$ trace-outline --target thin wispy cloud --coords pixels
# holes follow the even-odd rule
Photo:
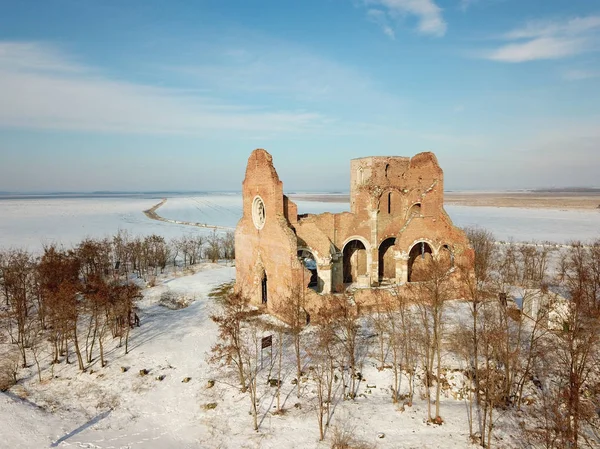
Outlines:
[[[270,109],[233,104],[186,90],[158,87],[115,80],[99,75],[99,71],[80,64],[74,64],[70,57],[51,45],[33,42],[0,42],[0,127],[131,133],[147,133],[206,134],[217,131],[264,132],[296,132],[320,126],[327,119],[317,112]]]
[[[434,36],[441,36],[445,35],[447,29],[447,25],[442,15],[442,9],[436,4],[434,0],[364,0],[366,6],[370,8],[367,13],[367,17],[379,25],[385,34],[392,38],[395,36],[393,28],[390,24],[401,22],[407,18],[412,18],[417,20],[417,31],[422,34]],[[375,15],[377,20],[373,20]]]
[[[502,62],[507,62],[516,63],[544,59],[558,59],[579,54],[585,51],[585,39],[570,39],[550,37],[544,37],[523,42],[508,44],[501,47],[491,52],[488,56],[489,59]]]
[[[600,70],[591,70],[575,69],[566,70],[563,74],[563,78],[570,81],[576,81],[589,79],[596,78],[600,78]]]
[[[81,65],[74,62],[63,53],[53,46],[37,42],[0,42],[0,70],[21,71],[37,71],[67,73],[81,73],[89,70]]]
[[[479,2],[479,0],[460,0],[459,7],[463,12],[467,11],[469,8]]]
[[[367,12],[367,16],[370,21],[381,27],[381,28],[385,35],[392,39],[395,39],[395,33],[391,25],[387,15],[385,11],[377,9],[369,9]]]
[[[161,68],[170,79],[175,78],[185,84],[202,86],[209,90],[252,100],[258,100],[268,98],[270,102],[285,104],[299,104],[309,109],[317,107],[321,110],[332,110],[356,111],[360,109],[367,116],[377,111],[399,110],[402,106],[401,101],[357,67],[340,63],[316,54],[300,46],[288,43],[283,44],[259,39],[236,40],[235,43],[214,43],[210,46],[202,47],[198,52],[203,55],[202,60],[195,60],[172,58]]]
[[[574,56],[586,52],[600,50],[600,16],[588,16],[568,19],[561,21],[532,21],[519,28],[510,31],[502,35],[500,39],[510,42],[488,52],[483,56],[488,59],[501,62],[518,63],[537,60],[558,59]]]
[[[522,39],[557,36],[563,35],[566,36],[580,35],[586,32],[600,30],[600,16],[590,16],[573,18],[561,22],[555,21],[540,20],[528,22],[525,26],[511,31],[505,34],[506,39]]]

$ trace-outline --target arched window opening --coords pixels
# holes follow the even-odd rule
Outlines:
[[[421,210],[421,203],[414,203],[409,210],[407,219],[408,218],[412,218],[414,216],[420,216],[422,211]]]
[[[309,251],[304,249],[298,251],[297,255],[300,260],[303,264],[306,269],[310,271],[311,274],[308,283],[308,287],[318,292],[319,288],[318,275],[317,264],[313,254]]]
[[[438,255],[439,260],[441,264],[445,269],[450,270],[454,265],[454,255],[450,249],[449,245],[443,245],[440,249]]]
[[[396,277],[396,265],[394,257],[394,252],[395,238],[388,238],[382,242],[379,248],[379,282],[393,281]]]
[[[390,214],[391,214],[392,208],[392,192],[389,192],[387,196],[387,213]]]
[[[385,178],[388,179],[389,164],[386,164],[385,167]]]
[[[409,253],[408,268],[408,282],[418,282],[427,280],[429,278],[428,273],[430,263],[432,259],[432,250],[429,244],[425,242],[419,242],[414,245]]]
[[[358,240],[352,240],[346,244],[343,250],[343,267],[344,283],[353,283],[357,282],[359,276],[367,274],[367,252],[364,244]]]
[[[266,272],[263,276],[261,284],[261,296],[262,304],[266,306],[268,299],[268,289]]]

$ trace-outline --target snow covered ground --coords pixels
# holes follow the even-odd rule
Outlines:
[[[548,241],[558,243],[566,243],[573,240],[587,241],[600,238],[600,210],[574,210],[540,209],[505,207],[483,207],[447,205],[445,208],[455,224],[460,227],[475,226],[484,228],[492,232],[497,240],[523,242],[535,241],[539,242]]]
[[[141,327],[132,330],[129,355],[124,355],[123,348],[113,347],[108,354],[109,365],[101,369],[96,362],[86,374],[78,372],[76,363],[55,365],[55,378],[51,379],[48,366],[43,372],[44,381],[39,384],[34,366],[20,373],[21,381],[7,394],[0,393],[1,448],[33,448],[62,447],[106,449],[219,448],[325,448],[330,446],[333,430],[329,431],[327,441],[319,443],[316,416],[311,404],[312,387],[308,381],[299,400],[291,381],[294,376],[294,362],[291,347],[286,352],[282,400],[287,413],[281,416],[273,415],[275,390],[266,384],[267,368],[261,374],[260,431],[253,432],[248,395],[240,392],[233,377],[207,363],[206,356],[216,339],[216,326],[209,318],[214,301],[206,296],[211,289],[234,278],[234,268],[205,263],[194,275],[168,277],[155,287],[147,289],[140,305]],[[468,448],[465,403],[449,395],[442,398],[443,427],[425,424],[426,403],[417,396],[413,406],[400,411],[391,403],[390,370],[378,371],[373,360],[367,359],[361,369],[365,379],[361,384],[357,401],[340,401],[336,406],[332,425],[352,429],[356,436],[378,448]],[[161,294],[167,290],[196,300],[188,308],[172,311],[158,304]],[[203,408],[207,403],[217,403],[217,408],[210,410]],[[149,375],[142,377],[138,374],[141,369],[149,369]],[[214,388],[207,387],[208,379],[216,379]],[[188,383],[182,382],[185,377],[192,378]]]
[[[193,233],[210,233],[211,229],[203,229],[151,220],[142,213],[160,201],[161,197],[146,197],[122,196],[111,198],[48,198],[26,199],[0,199],[0,247],[24,247],[37,252],[44,243],[57,242],[69,246],[86,237],[100,237],[112,235],[120,229],[127,230],[134,235],[158,234],[168,238]],[[531,241],[549,241],[564,243],[574,239],[588,240],[600,237],[600,211],[534,209],[457,206],[445,206],[456,226],[480,226],[492,231],[498,240]],[[173,196],[157,211],[159,215],[171,219],[225,226],[234,228],[242,213],[242,203],[240,194],[208,194],[189,196]],[[349,210],[349,205],[342,203],[298,201],[299,213],[341,212]]]
[[[236,388],[232,379],[208,364],[206,355],[216,338],[216,328],[209,317],[214,304],[207,294],[212,288],[234,279],[234,268],[207,264],[191,276],[169,275],[155,287],[145,290],[140,306],[141,327],[132,330],[130,355],[114,345],[108,354],[109,365],[103,369],[95,365],[86,373],[78,373],[76,364],[55,366],[52,380],[45,360],[44,380],[40,385],[33,367],[20,372],[20,383],[7,394],[0,393],[0,448],[80,447],[102,449],[129,448],[326,448],[331,442],[319,443],[315,413],[311,408],[311,392],[308,382],[306,395],[297,400],[290,381],[294,377],[291,350],[288,354],[282,398],[287,412],[284,416],[272,415],[274,389],[264,384],[261,391],[259,432],[252,432],[249,399]],[[44,242],[57,241],[69,246],[86,236],[99,237],[112,234],[118,229],[126,229],[133,234],[157,233],[166,237],[212,231],[150,220],[141,212],[157,203],[161,198],[74,198],[56,199],[0,200],[0,247],[24,246],[37,251]],[[357,436],[379,448],[468,448],[466,404],[449,395],[442,398],[443,426],[426,425],[426,403],[417,396],[413,406],[398,411],[390,402],[390,370],[378,371],[368,358],[361,370],[367,380],[361,384],[357,401],[341,401],[335,409],[333,425],[353,429]],[[599,237],[600,212],[449,206],[447,210],[458,226],[477,225],[490,229],[499,240],[552,240],[558,242]],[[235,194],[170,198],[158,212],[167,218],[234,226],[241,212],[241,198]],[[167,290],[195,300],[188,308],[172,311],[159,305],[160,295]],[[347,211],[346,204],[299,202],[299,212]],[[508,444],[515,429],[508,423],[498,422],[498,435]],[[455,303],[449,316],[462,316],[461,304]],[[207,388],[208,379],[218,380],[213,388]],[[216,409],[206,410],[204,404],[217,403]],[[140,369],[150,369],[149,375],[140,377]],[[450,365],[458,367],[458,361],[447,360]],[[181,381],[190,376],[190,383]]]
[[[119,229],[127,230],[133,235],[141,234],[145,235],[155,233],[167,237],[178,236],[190,232],[190,228],[148,219],[142,212],[157,203],[161,199],[119,198],[74,198],[68,199],[50,198],[48,199],[26,199],[0,200],[0,247],[19,247],[37,251],[46,243],[55,242],[70,246],[77,243],[86,237],[102,237],[115,234]]]

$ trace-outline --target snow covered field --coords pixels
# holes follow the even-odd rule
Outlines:
[[[273,415],[275,389],[267,386],[268,370],[264,369],[260,376],[266,382],[260,386],[260,431],[253,432],[248,395],[240,392],[233,377],[207,364],[206,355],[216,339],[216,326],[209,318],[214,301],[206,296],[213,287],[234,279],[233,267],[204,264],[196,274],[180,277],[167,277],[157,286],[146,290],[140,305],[141,327],[132,330],[129,355],[124,355],[123,348],[113,348],[108,354],[109,365],[101,370],[97,361],[86,374],[78,372],[76,363],[55,365],[54,379],[49,380],[50,372],[45,359],[44,381],[39,385],[34,366],[20,373],[21,381],[8,394],[0,393],[1,448],[45,448],[50,447],[107,449],[220,448],[330,448],[333,429],[329,431],[327,441],[319,443],[316,414],[312,407],[312,388],[309,383],[303,386],[303,396],[298,399],[291,381],[295,374],[292,348],[286,350],[282,399],[286,414],[282,416]],[[441,406],[444,426],[429,425],[424,422],[427,415],[425,401],[416,396],[413,406],[400,411],[391,403],[390,380],[391,370],[378,371],[372,358],[360,368],[365,378],[359,388],[357,401],[341,401],[336,405],[332,425],[352,429],[356,436],[378,448],[463,448],[469,446],[465,402],[443,395]],[[160,296],[165,290],[195,298],[195,302],[186,309],[171,310],[157,304]],[[449,315],[460,315],[462,305],[455,303],[449,311]],[[207,388],[209,378],[217,380],[214,388]],[[204,405],[216,402],[216,408],[208,411]],[[139,376],[140,369],[151,370],[147,376]],[[507,438],[499,422],[498,435]],[[181,381],[186,377],[192,378],[187,384]],[[403,390],[408,388],[404,379]]]
[[[39,250],[45,243],[55,242],[70,246],[77,243],[86,237],[102,237],[115,234],[119,229],[128,230],[132,235],[157,233],[165,237],[178,236],[190,232],[190,228],[148,219],[142,212],[161,200],[154,198],[74,198],[68,199],[50,198],[48,199],[26,199],[0,200],[0,247],[20,247],[35,251]]]
[[[548,241],[558,243],[566,243],[573,240],[587,241],[600,238],[600,210],[569,210],[535,209],[507,207],[483,207],[446,205],[445,208],[455,224],[460,227],[477,226],[484,228],[492,232],[497,240],[522,242],[535,241],[539,242]]]
[[[55,241],[69,246],[88,236],[99,237],[113,234],[120,229],[128,230],[133,235],[159,234],[168,238],[191,233],[210,233],[211,229],[203,229],[151,220],[142,213],[160,201],[160,197],[117,197],[113,198],[56,198],[34,199],[0,199],[0,247],[25,247],[36,252],[45,243]],[[461,206],[449,206],[445,208],[457,226],[480,226],[492,231],[498,240],[567,242],[574,239],[587,240],[600,237],[600,211],[505,208]],[[226,226],[234,228],[242,213],[241,195],[236,194],[209,194],[190,196],[172,196],[156,213],[170,219]],[[343,212],[349,209],[349,205],[342,203],[298,201],[299,213]]]
[[[208,265],[192,276],[167,278],[158,286],[147,290],[140,306],[141,327],[132,332],[130,354],[124,356],[122,348],[115,348],[108,354],[109,364],[104,370],[92,365],[90,374],[78,372],[76,365],[58,365],[55,369],[55,378],[48,381],[49,371],[44,371],[45,382],[38,384],[34,367],[21,373],[22,382],[8,395],[0,394],[0,415],[5,429],[11,429],[0,443],[0,447],[12,448],[71,447],[110,448],[275,447],[283,448],[304,447],[318,447],[315,416],[305,400],[303,410],[292,407],[298,401],[292,393],[294,386],[288,386],[284,401],[289,413],[281,418],[268,414],[273,393],[264,395],[261,405],[264,415],[260,433],[252,432],[248,398],[229,385],[230,379],[207,365],[205,357],[215,340],[215,326],[209,318],[212,303],[206,294],[214,287],[234,278],[234,268]],[[462,403],[451,400],[446,404],[448,424],[441,429],[425,425],[422,418],[425,411],[418,404],[403,415],[394,410],[380,374],[366,366],[367,379],[381,388],[367,398],[341,405],[335,415],[352,427],[360,423],[360,435],[374,442],[378,433],[383,432],[388,436],[377,447],[397,447],[397,441],[403,441],[410,447],[419,447],[423,438],[431,439],[431,447],[463,447],[466,436],[462,424],[464,412]],[[197,299],[190,307],[177,311],[158,306],[159,296],[166,290]],[[202,406],[210,401],[219,404],[215,410],[204,410]],[[219,381],[213,389],[206,388],[209,378],[215,378]],[[139,377],[139,369],[150,369],[149,376]],[[182,383],[183,377],[192,377],[189,383]],[[158,375],[166,375],[163,381],[155,380]],[[292,375],[291,370],[286,377],[287,385]],[[121,372],[121,366],[128,367],[128,372]],[[20,393],[26,400],[15,397]],[[373,414],[374,405],[380,410]]]
[[[39,384],[34,365],[19,373],[19,382],[8,394],[0,393],[0,448],[30,448],[63,447],[104,449],[169,448],[330,448],[332,428],[326,442],[319,443],[316,417],[311,402],[312,392],[308,382],[305,387],[307,393],[297,400],[291,381],[294,375],[292,350],[286,351],[282,400],[287,411],[283,416],[273,415],[274,389],[263,383],[260,395],[260,431],[253,432],[248,396],[236,388],[234,379],[208,365],[206,355],[216,340],[216,326],[210,319],[214,300],[207,296],[213,288],[234,279],[235,268],[206,263],[187,276],[170,274],[160,279],[158,285],[145,290],[139,313],[143,326],[132,331],[128,356],[113,342],[107,356],[109,363],[103,370],[96,362],[86,374],[78,372],[76,364],[54,366],[55,379],[49,380],[48,356],[42,361],[44,382]],[[86,236],[102,237],[123,228],[134,234],[156,233],[167,237],[213,231],[150,220],[141,212],[159,202],[160,198],[73,198],[61,199],[0,200],[0,247],[24,246],[37,251],[45,241],[58,241],[70,246]],[[366,358],[361,370],[366,380],[360,384],[357,401],[341,401],[336,406],[332,425],[353,429],[358,437],[378,448],[469,448],[466,404],[448,392],[441,400],[443,427],[425,424],[426,402],[417,395],[413,406],[399,412],[390,400],[390,370],[378,371],[372,358]],[[599,237],[600,212],[452,206],[446,207],[458,226],[477,225],[491,230],[499,240],[552,240],[558,242]],[[170,198],[157,213],[166,218],[234,227],[241,212],[241,198],[236,194]],[[159,305],[159,299],[166,290],[195,300],[185,309],[171,310]],[[346,204],[299,201],[299,212],[347,211]],[[496,432],[499,446],[510,446],[516,427],[513,423],[500,420]],[[464,304],[454,303],[448,316],[458,317],[467,314]],[[448,357],[445,363],[458,369],[461,363]],[[209,378],[217,380],[214,388],[207,388]],[[150,369],[149,375],[140,377],[140,369]],[[217,403],[216,409],[204,409],[208,403]]]

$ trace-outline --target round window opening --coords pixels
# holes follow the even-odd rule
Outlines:
[[[255,227],[260,230],[264,227],[266,216],[266,211],[264,203],[261,197],[256,196],[253,201],[252,214]]]

